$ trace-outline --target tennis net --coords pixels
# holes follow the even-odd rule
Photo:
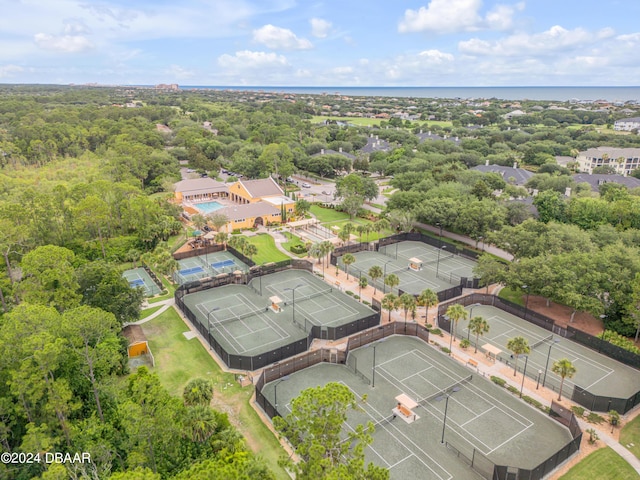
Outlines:
[[[232,322],[241,320],[248,317],[257,315],[264,312],[266,309],[259,309],[261,310],[256,310],[248,312],[238,315],[233,314],[233,316],[224,318],[219,318],[214,315],[210,315],[216,319],[216,321],[209,320],[209,325],[215,328],[219,325],[226,324]]]
[[[445,394],[456,387],[458,387],[471,381],[474,375],[472,374],[460,380],[433,394],[418,400],[417,401],[418,404],[423,406],[429,402],[440,396]]]
[[[300,302],[319,297],[320,296],[326,295],[332,292],[333,290],[331,287],[330,289],[317,292],[313,293],[309,295],[305,296],[296,297],[296,302]]]
[[[532,349],[534,349],[549,341],[553,340],[553,334],[549,335],[551,336],[546,337],[539,341],[534,343],[529,347]]]
[[[432,265],[446,260],[454,257],[456,256],[455,252],[447,255],[440,255],[439,259],[437,258],[426,261],[423,262],[423,265]]]

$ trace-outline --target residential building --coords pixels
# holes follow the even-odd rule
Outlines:
[[[596,148],[592,148],[579,153],[576,159],[579,165],[579,170],[584,173],[592,173],[594,168],[602,166],[611,166],[617,174],[626,176],[639,167],[640,161],[640,148],[622,148],[602,146]]]
[[[595,174],[574,174],[573,177],[576,183],[589,183],[591,187],[592,191],[599,192],[599,187],[605,183],[615,183],[623,185],[630,189],[636,188],[640,187],[640,179],[633,177],[626,177],[619,175]]]
[[[622,119],[615,121],[614,126],[614,130],[619,131],[627,131],[640,130],[640,117],[633,117],[631,118]]]

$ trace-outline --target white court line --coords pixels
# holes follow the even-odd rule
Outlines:
[[[401,431],[392,423],[388,423],[381,426],[397,441],[395,442],[409,452],[414,454],[419,461],[429,470],[435,475],[442,480],[451,480],[453,477],[445,468],[418,445]],[[407,444],[411,444],[416,450],[420,452],[428,459],[440,468],[449,477],[444,477],[440,475],[429,465],[407,447]],[[380,417],[377,421],[367,410],[364,410],[367,415],[372,419],[374,424],[380,419],[384,419],[386,417],[369,404],[366,405]],[[399,435],[405,438],[407,442],[404,442],[387,427],[391,427],[397,431]],[[352,391],[357,398],[360,397],[351,387],[342,381],[340,382]],[[345,424],[350,430],[355,431],[346,421]],[[390,463],[385,460],[385,463],[389,464]]]
[[[574,356],[574,362],[577,360],[586,364],[593,369],[594,368],[602,372],[602,376],[590,385],[594,385],[616,371],[605,364],[599,362],[570,348],[567,348],[561,344],[555,348],[556,355],[559,352],[564,352],[566,357]],[[490,320],[492,321],[496,320],[500,323],[507,324],[507,320],[499,316],[493,315]],[[520,328],[516,325],[516,330],[521,331],[531,332],[525,328]],[[527,333],[531,335],[538,337],[537,333]],[[537,366],[542,366],[534,361],[533,363]],[[545,337],[539,337],[536,341],[543,339]],[[575,387],[575,382],[569,382],[569,384],[573,384]],[[488,340],[492,343],[492,338]]]

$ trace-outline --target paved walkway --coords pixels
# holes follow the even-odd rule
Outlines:
[[[129,323],[131,324],[135,324],[139,325],[149,321],[155,318],[163,313],[167,310],[175,305],[175,301],[173,297],[162,301],[144,305],[144,303],[142,308],[143,310],[153,308],[157,306],[162,306],[157,311],[147,317],[136,322]]]

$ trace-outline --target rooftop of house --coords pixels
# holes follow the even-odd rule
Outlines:
[[[389,143],[385,140],[381,140],[374,137],[367,137],[367,144],[359,150],[363,153],[371,153],[377,151],[387,151],[390,147]]]
[[[182,180],[174,184],[175,191],[178,192],[193,194],[203,193],[215,191],[227,191],[228,189],[227,185],[212,178],[208,177],[200,178]]]
[[[246,180],[240,180],[238,181],[247,191],[252,198],[260,198],[270,196],[280,196],[284,194],[283,190],[279,186],[272,177],[269,177],[264,179]]]
[[[260,202],[237,205],[231,205],[222,209],[218,210],[218,212],[225,215],[230,221],[249,218],[253,218],[267,215],[280,213],[280,209],[268,202],[260,201]]]
[[[142,343],[147,341],[146,337],[141,326],[136,324],[132,324],[124,327],[122,331],[123,336],[127,339],[129,345],[133,345],[138,343]]]
[[[497,165],[480,165],[472,168],[485,173],[497,173],[501,175],[505,181],[509,182],[510,177],[511,178],[515,179],[515,185],[522,185],[526,184],[527,180],[533,176],[533,172],[521,168],[517,168]]]
[[[640,179],[633,177],[619,175],[601,174],[574,174],[573,177],[576,183],[581,183],[585,182],[590,184],[593,191],[599,191],[600,185],[611,182],[627,186],[629,189],[640,187]]]
[[[604,146],[598,146],[600,147],[590,148],[584,151],[579,152],[578,156],[581,156],[593,158],[601,158],[603,154],[607,154],[611,160],[621,157],[627,158],[634,157],[640,157],[640,148],[624,148]]]
[[[356,159],[356,156],[352,154],[345,152],[341,151],[337,151],[330,149],[323,149],[318,153],[312,155],[313,157],[317,156],[326,155],[340,155],[352,160]]]

